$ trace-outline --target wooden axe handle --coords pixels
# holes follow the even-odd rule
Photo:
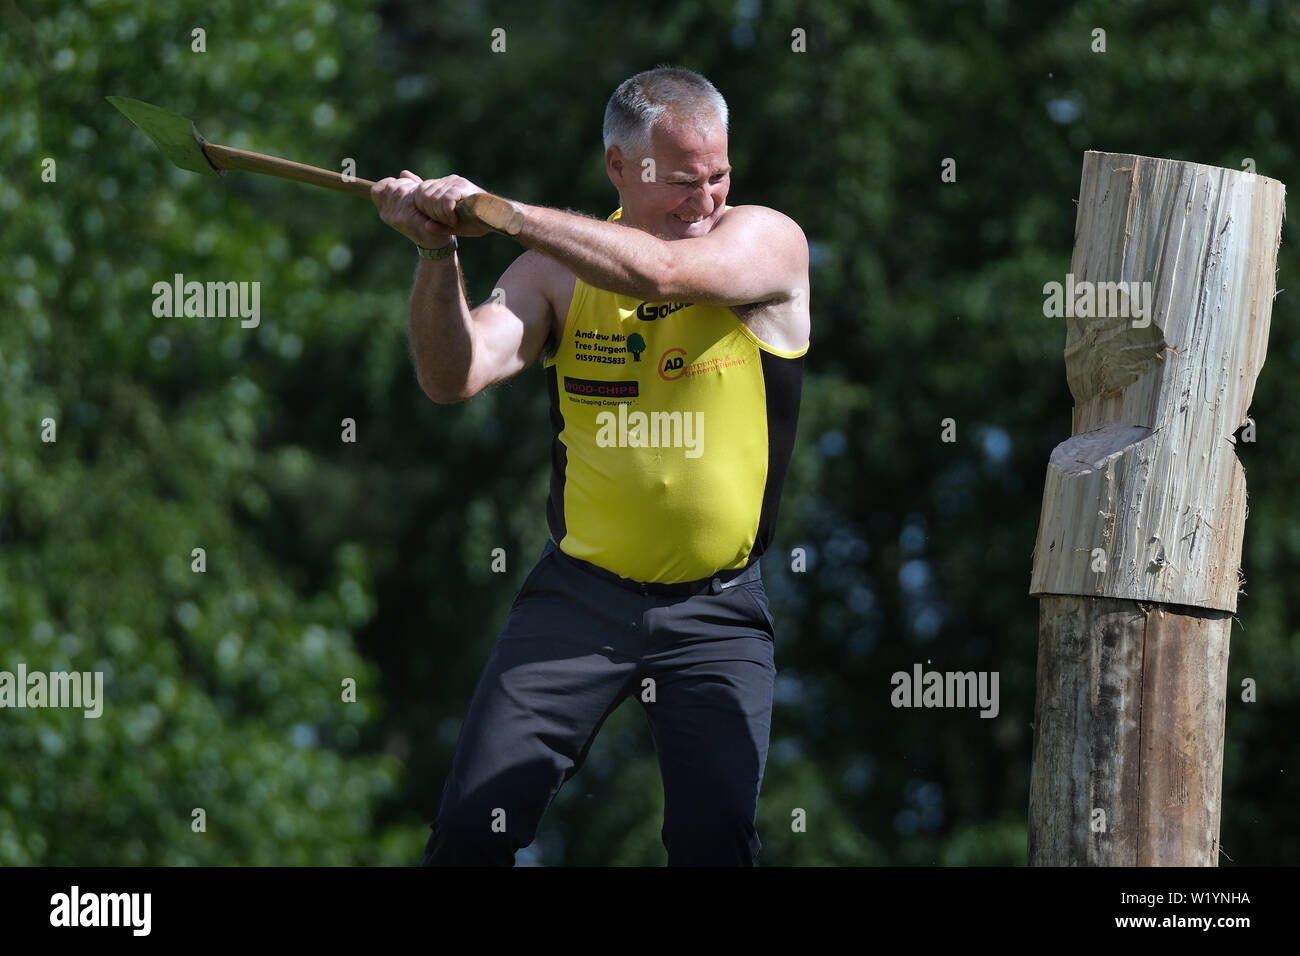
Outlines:
[[[345,181],[341,173],[272,156],[204,141],[202,148],[212,165],[219,170],[245,171],[268,175],[354,194],[369,194],[374,181],[358,178]],[[496,231],[509,235],[517,235],[522,228],[524,216],[521,210],[508,200],[488,193],[479,193],[462,200],[456,206],[457,217],[472,224],[480,223]]]
[[[245,171],[268,175],[346,192],[368,195],[373,182],[358,177],[346,182],[340,173],[268,155],[206,142],[201,147],[213,166],[220,170]]]
[[[456,211],[458,219],[473,223],[480,223],[498,232],[511,236],[519,235],[524,223],[524,213],[515,204],[501,197],[483,191],[467,197],[457,202]]]

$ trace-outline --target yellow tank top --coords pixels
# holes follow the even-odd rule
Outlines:
[[[545,362],[551,406],[552,474],[547,514],[551,535],[565,553],[637,582],[679,583],[708,577],[720,570],[742,568],[758,558],[772,541],[781,490],[796,431],[805,348],[787,353],[760,341],[728,307],[675,302],[647,302],[592,287],[577,278],[561,342]]]

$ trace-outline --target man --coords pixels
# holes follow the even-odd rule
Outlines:
[[[666,805],[662,833],[670,865],[754,865],[761,846],[753,821],[770,738],[775,635],[757,559],[771,542],[797,419],[803,360],[809,338],[807,243],[798,225],[774,209],[725,205],[730,185],[726,102],[705,78],[684,69],[662,67],[633,76],[616,89],[604,114],[605,161],[622,206],[606,222],[525,204],[518,241],[528,249],[502,274],[492,299],[471,311],[464,297],[456,239],[488,231],[457,220],[456,202],[482,190],[459,176],[423,181],[410,172],[378,182],[371,193],[383,219],[422,250],[410,306],[410,332],[419,385],[435,403],[458,403],[544,359],[551,405],[552,475],[547,517],[552,537],[518,594],[470,704],[425,854],[424,865],[513,865],[516,851],[529,843],[558,788],[579,770],[605,717],[634,694],[648,715],[661,767]]]

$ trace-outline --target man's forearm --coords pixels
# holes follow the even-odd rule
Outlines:
[[[524,212],[523,228],[515,238],[528,248],[540,252],[561,263],[586,283],[610,291],[648,300],[657,299],[669,279],[671,259],[670,243],[641,230],[543,207],[516,203]]]
[[[462,394],[468,379],[473,356],[472,319],[466,298],[457,254],[442,260],[420,260],[410,300],[409,337],[418,380],[423,390],[432,398],[443,401],[455,401]]]

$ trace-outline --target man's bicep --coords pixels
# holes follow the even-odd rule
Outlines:
[[[532,365],[542,353],[552,329],[552,308],[547,292],[544,256],[525,251],[501,276],[488,300],[471,312],[474,325],[473,356],[467,389],[472,394],[513,376]]]
[[[808,266],[808,246],[802,231],[794,221],[774,210],[749,205],[731,210],[708,235],[695,239],[676,240],[670,243],[673,253],[669,274],[665,279],[664,298],[714,305],[741,305],[797,297],[796,288],[806,285]]]

